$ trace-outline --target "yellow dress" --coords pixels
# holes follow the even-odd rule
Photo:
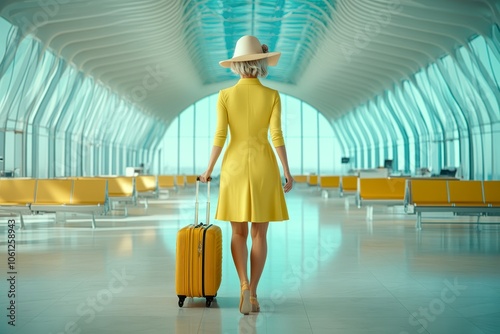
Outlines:
[[[217,106],[217,124],[214,141],[215,146],[223,147],[227,137],[227,129],[229,125],[230,141],[224,156],[221,169],[219,198],[215,218],[221,220],[239,222],[257,222],[280,221],[289,219],[279,170],[274,152],[268,140],[268,133],[270,129],[272,143],[276,147],[284,145],[281,127],[281,106],[280,97],[277,91],[264,86],[255,78],[243,78],[234,86],[220,91]]]

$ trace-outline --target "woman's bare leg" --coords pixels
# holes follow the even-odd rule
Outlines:
[[[247,246],[248,228],[248,222],[231,222],[232,229],[231,250],[235,266],[240,280],[241,292],[239,308],[242,314],[249,314],[252,309],[249,287],[248,274],[247,275],[248,252]]]
[[[248,234],[248,222],[231,222],[232,229],[231,248],[232,255],[239,279],[240,279],[240,285],[245,282],[249,282],[248,277],[247,269],[248,257],[247,240]]]
[[[263,271],[267,256],[267,233],[269,222],[263,223],[252,223],[251,228],[252,245],[251,249],[250,260],[251,271],[250,282],[250,292],[251,296],[257,296],[257,288],[261,275]]]

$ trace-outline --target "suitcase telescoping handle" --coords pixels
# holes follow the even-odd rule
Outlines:
[[[212,178],[210,176],[207,181],[207,201],[206,216],[206,220],[205,224],[209,226],[210,216],[210,182]],[[200,178],[198,175],[196,183],[196,192],[195,213],[195,218],[194,225],[197,226],[198,224],[199,201],[198,197],[199,193],[199,188]]]

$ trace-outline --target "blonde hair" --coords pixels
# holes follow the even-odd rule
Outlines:
[[[231,71],[236,74],[244,76],[259,77],[266,77],[268,73],[267,69],[268,65],[267,58],[262,59],[250,61],[236,62],[231,62]]]

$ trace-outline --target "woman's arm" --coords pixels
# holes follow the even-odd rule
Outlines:
[[[275,147],[277,153],[281,162],[286,180],[286,184],[284,185],[284,189],[285,193],[289,192],[292,189],[293,185],[293,181],[294,181],[289,169],[286,149],[284,144],[283,146],[281,146]]]
[[[212,147],[211,155],[210,157],[208,166],[206,171],[200,175],[200,181],[203,182],[207,182],[208,178],[210,177],[214,167],[222,150],[222,147],[213,145],[215,146]]]
[[[293,178],[290,173],[289,169],[286,149],[281,127],[281,102],[280,97],[278,92],[276,90],[274,103],[270,121],[270,130],[272,142],[279,157],[283,168],[286,180],[286,184],[284,185],[284,189],[285,193],[291,191],[293,184]]]

